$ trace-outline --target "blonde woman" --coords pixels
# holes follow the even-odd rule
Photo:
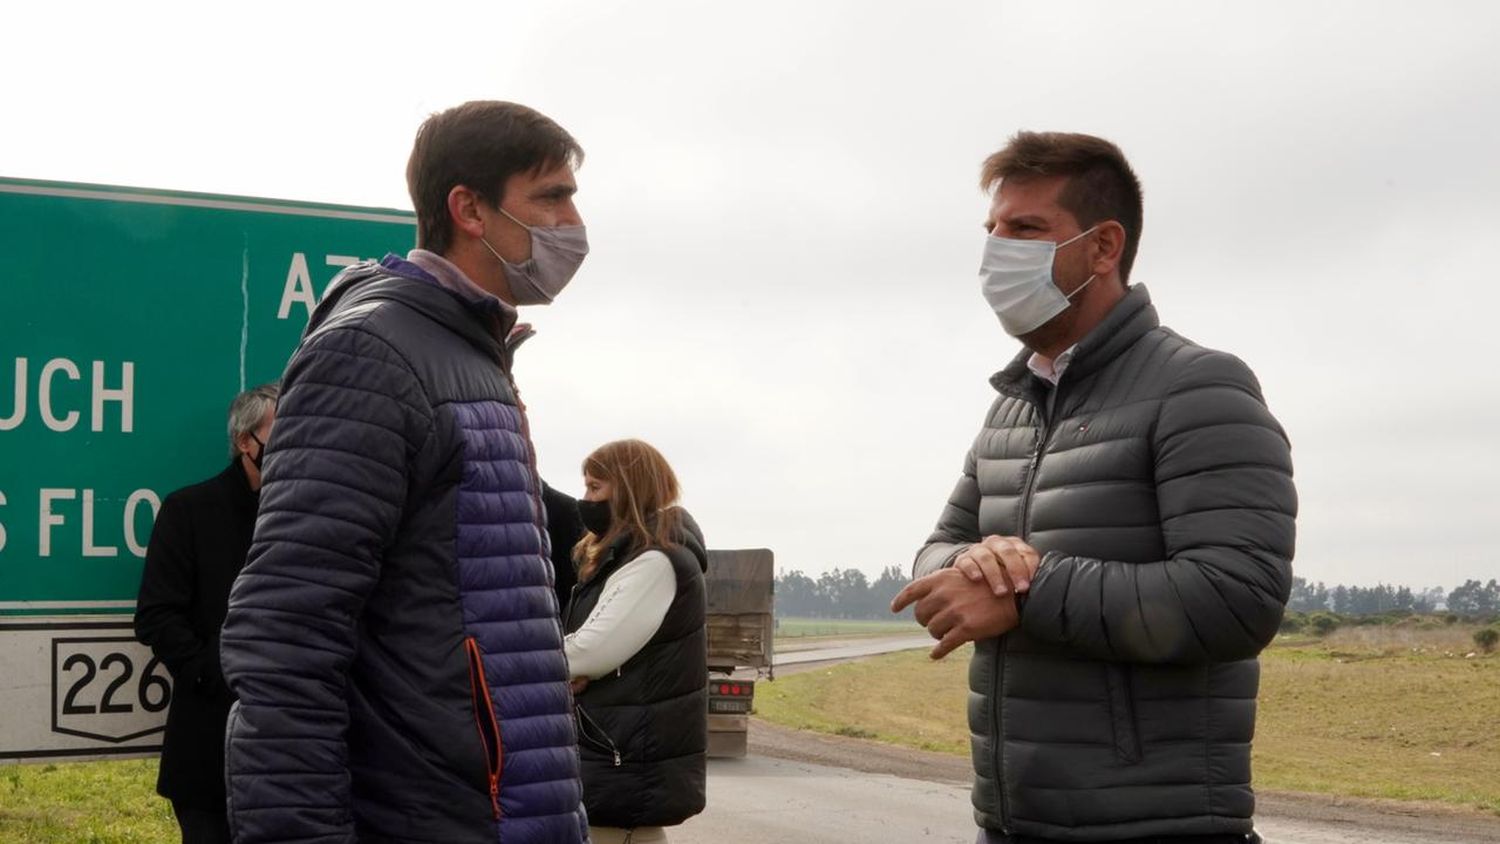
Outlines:
[[[664,829],[701,812],[705,804],[707,725],[705,599],[703,575],[708,561],[697,526],[676,504],[680,491],[672,469],[656,449],[640,440],[623,440],[602,445],[583,462],[585,498],[577,503],[586,532],[573,551],[579,577],[564,618],[565,648],[574,685],[585,803],[594,844],[666,842]]]

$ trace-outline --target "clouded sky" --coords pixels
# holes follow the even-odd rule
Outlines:
[[[556,306],[528,314],[541,330],[517,364],[546,476],[570,489],[582,456],[604,440],[634,434],[656,443],[678,467],[690,505],[718,547],[771,546],[782,568],[906,565],[936,519],[993,395],[985,379],[1018,351],[980,297],[976,274],[986,202],[976,187],[979,162],[1019,128],[1092,132],[1119,143],[1145,184],[1146,222],[1133,280],[1148,286],[1166,325],[1248,361],[1292,439],[1301,497],[1297,572],[1330,582],[1444,585],[1500,575],[1492,520],[1500,510],[1500,378],[1496,374],[1494,253],[1500,228],[1500,4],[1473,2],[865,2],[653,3],[276,3],[8,4],[1,13],[0,175],[407,208],[403,171],[414,129],[428,113],[477,97],[523,101],[559,120],[587,149],[579,195],[593,254]]]

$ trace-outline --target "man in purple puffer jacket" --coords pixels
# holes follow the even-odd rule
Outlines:
[[[582,843],[588,838],[541,484],[523,407],[510,372],[518,339],[516,306],[548,304],[571,278],[588,250],[573,196],[581,148],[561,126],[529,108],[511,103],[472,102],[430,117],[418,132],[407,175],[419,225],[417,250],[349,268],[330,286],[286,372],[276,429],[268,448],[258,521],[247,564],[233,589],[221,644],[224,675],[240,701],[230,714],[227,757],[229,816],[236,841]]]

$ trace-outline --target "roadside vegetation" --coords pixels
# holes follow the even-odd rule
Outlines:
[[[0,765],[0,843],[12,844],[158,844],[181,839],[168,802],[154,794],[157,766],[156,759],[79,763]]]
[[[921,634],[924,630],[910,619],[842,619],[820,618],[793,618],[777,617],[775,624],[775,637],[778,641],[813,638]]]
[[[1315,634],[1313,621],[1282,635],[1264,656],[1254,763],[1258,788],[1443,803],[1500,813],[1500,655],[1485,652],[1481,644],[1496,627],[1438,616],[1389,618],[1386,623],[1355,623],[1336,615],[1324,635]],[[962,755],[969,753],[965,717],[968,647],[935,664],[921,651],[900,653],[783,678],[757,687],[757,715],[782,725]]]

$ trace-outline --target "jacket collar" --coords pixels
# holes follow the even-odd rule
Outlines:
[[[507,315],[498,299],[468,301],[443,287],[422,268],[397,256],[389,255],[380,263],[362,262],[346,269],[331,283],[328,291],[315,310],[304,335],[308,336],[345,308],[370,300],[385,299],[398,301],[461,336],[478,349],[508,368],[511,352],[518,343],[514,311]]]
[[[1145,285],[1134,285],[1097,326],[1076,345],[1065,376],[1071,382],[1093,373],[1117,357],[1143,336],[1161,325]],[[1005,368],[991,377],[990,384],[1002,394],[1033,401],[1037,399],[1037,382],[1027,365],[1033,350],[1023,349]]]

